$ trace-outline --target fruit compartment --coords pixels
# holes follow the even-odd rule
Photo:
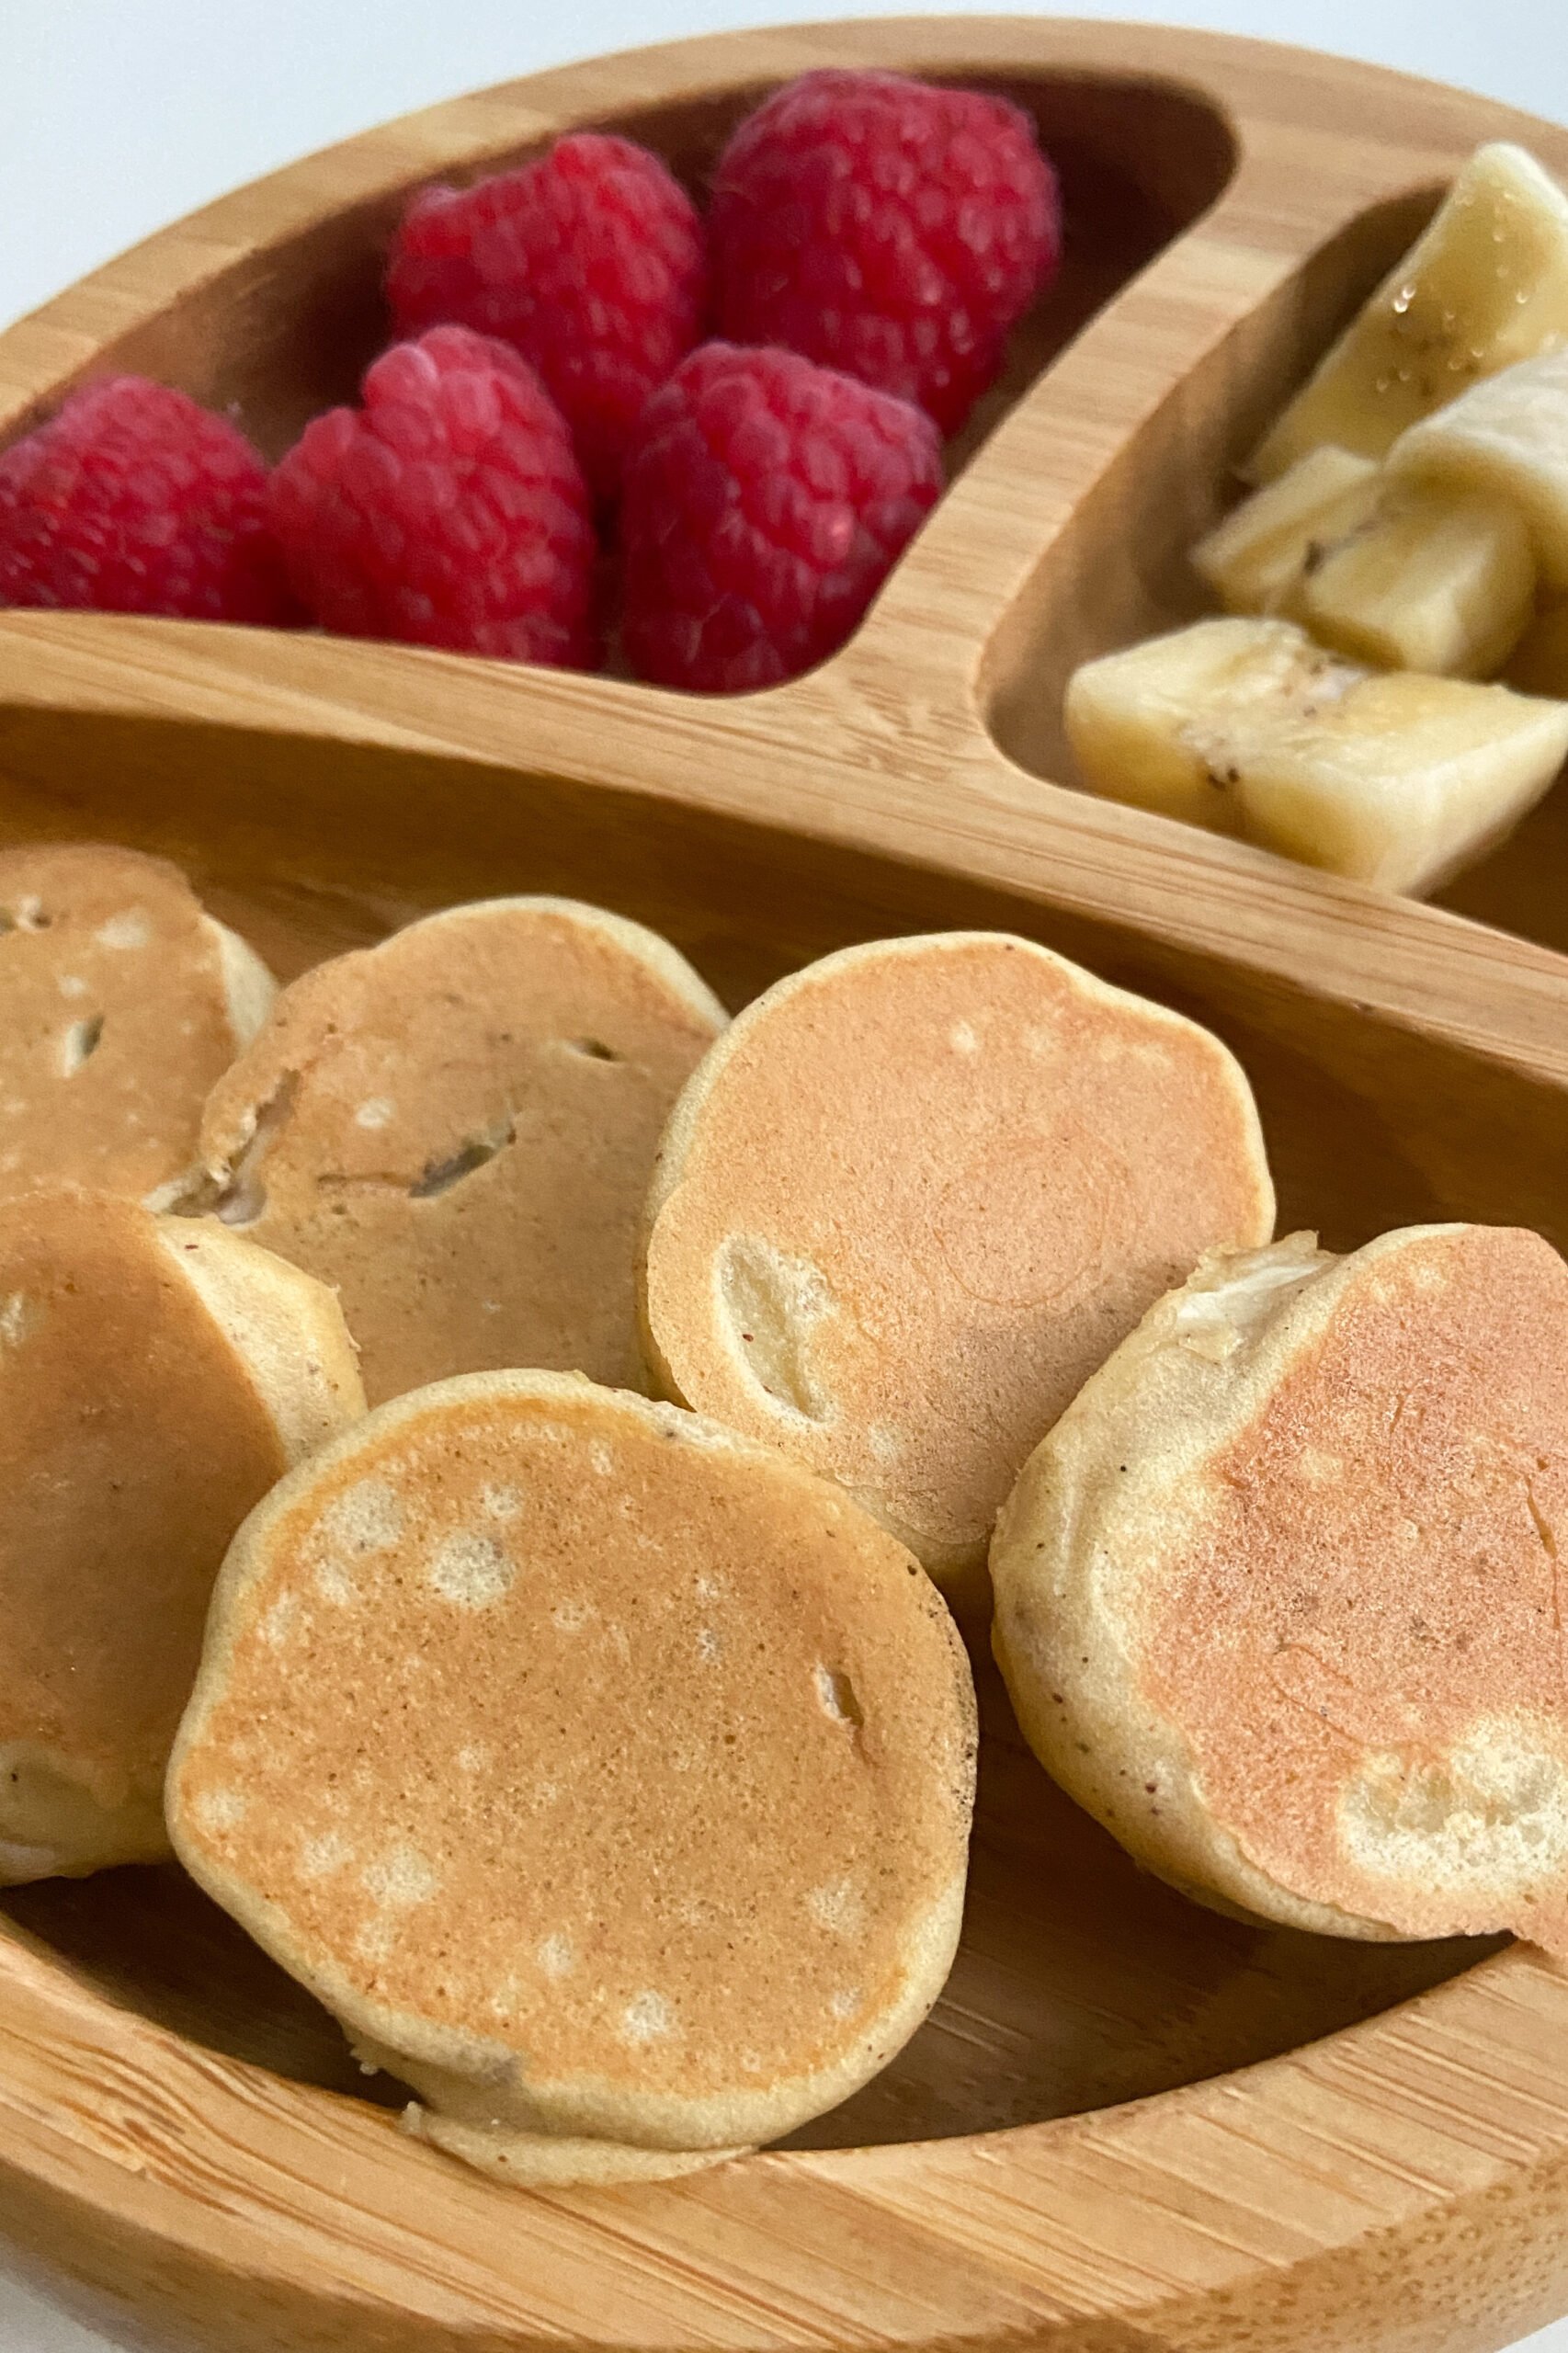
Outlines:
[[[1216,321],[1223,330],[1179,372],[1073,500],[1061,528],[1033,563],[987,642],[976,689],[987,729],[1005,756],[1040,780],[1085,790],[1062,727],[1063,694],[1079,663],[1173,629],[1220,609],[1189,562],[1190,546],[1246,493],[1236,469],[1365,299],[1426,226],[1464,153],[1488,137],[1515,137],[1568,181],[1568,140],[1560,131],[1478,106],[1449,169],[1351,211],[1251,309]],[[1558,880],[1568,854],[1568,800],[1562,779],[1509,838],[1436,894],[1432,904],[1561,952],[1568,949],[1568,921]],[[1231,206],[1225,201],[1168,264],[1190,278],[1191,243],[1223,240]],[[1093,328],[1073,358],[1076,383],[1101,359]],[[1060,380],[1048,387],[1056,412],[1074,395]],[[1156,295],[1162,272],[1157,264],[1133,301]]]
[[[1289,396],[1429,220],[1443,193],[1439,187],[1376,204],[1340,229],[1176,383],[1087,491],[1001,624],[987,652],[983,688],[986,721],[1001,750],[1032,774],[1080,788],[1062,723],[1062,701],[1071,674],[1081,663],[1220,610],[1188,560],[1191,545],[1246,494],[1237,471]]]
[[[433,177],[459,186],[528,160],[569,129],[615,131],[657,152],[701,203],[721,152],[735,127],[778,83],[760,76],[672,101],[582,108],[565,92],[558,109],[511,105],[506,89],[437,112],[451,119],[425,162],[423,140],[411,137],[371,192],[292,231],[284,225],[216,267],[205,267],[217,238],[192,235],[199,272],[185,299],[103,340],[87,369],[60,373],[44,395],[6,404],[0,381],[0,448],[16,438],[83,377],[128,369],[177,385],[211,408],[229,413],[270,460],[280,456],[312,417],[335,404],[355,402],[363,369],[394,334],[381,286],[387,246],[409,194]],[[1032,74],[947,73],[944,78],[1008,97],[1029,114],[1061,178],[1065,222],[1063,266],[1010,336],[1005,368],[944,452],[949,483],[960,474],[998,422],[1095,313],[1221,195],[1234,165],[1234,148],[1221,114],[1194,92],[1109,75]],[[221,231],[232,198],[187,226]],[[291,174],[247,192],[262,201]],[[110,269],[134,278],[136,255]]]

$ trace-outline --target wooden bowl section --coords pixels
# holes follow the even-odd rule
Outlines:
[[[1259,1090],[1283,1216],[1346,1246],[1394,1223],[1447,1216],[1531,1223],[1568,1245],[1568,983],[1549,808],[1452,898],[1532,939],[1352,887],[1071,790],[1055,730],[1071,662],[1187,609],[1180,551],[1222,498],[1228,462],[1482,138],[1515,135],[1568,172],[1568,138],[1483,102],[1361,68],[1233,40],[1046,20],[933,19],[775,31],[686,44],[535,78],[418,116],[301,165],[166,232],[0,338],[0,432],[17,432],[83,375],[131,366],[227,404],[272,449],[351,383],[382,333],[377,256],[404,190],[433,175],[473,175],[585,122],[630,131],[698,178],[731,121],[768,85],[816,63],[874,63],[1006,87],[1028,103],[1065,168],[1074,261],[1019,335],[1007,381],[953,454],[960,477],[848,648],[812,676],[763,695],[718,701],[381,645],[78,615],[0,614],[0,839],[104,835],[170,855],[285,975],[443,903],[516,889],[583,894],[665,929],[736,1006],[783,971],[853,939],[974,923],[1020,930],[1207,1020],[1237,1048]],[[334,2025],[170,1868],[14,1890],[0,1907],[0,2227],[109,2317],[233,2352],[499,2353],[567,2347],[771,2353],[1012,2347],[1088,2353],[1483,2353],[1568,2304],[1568,1972],[1518,1946],[1354,1947],[1220,1919],[1147,1881],[1045,1780],[983,1674],[986,1737],[971,1894],[960,1961],[937,2012],[885,2076],[783,2149],[669,2185],[591,2193],[507,2193],[399,2134],[395,2086],[358,2075]]]

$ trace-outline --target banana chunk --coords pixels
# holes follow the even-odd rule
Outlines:
[[[1517,365],[1474,387],[1447,409],[1405,431],[1388,456],[1390,474],[1506,499],[1517,508],[1528,529],[1541,574],[1552,587],[1568,588],[1568,350],[1561,350]]]
[[[1449,489],[1389,483],[1372,514],[1334,544],[1317,547],[1309,557],[1291,612],[1332,648],[1379,665],[1470,678],[1487,676],[1499,669],[1531,620],[1537,574],[1525,525],[1515,507],[1495,497]]]
[[[1322,640],[1341,651],[1381,665],[1466,676],[1485,676],[1500,667],[1530,619],[1536,571],[1525,526],[1509,503],[1473,493],[1390,481],[1370,459],[1325,444],[1259,490],[1193,547],[1192,564],[1229,612],[1277,613],[1306,622]]]
[[[1069,739],[1085,782],[1104,795],[1230,833],[1310,864],[1394,892],[1419,894],[1436,888],[1504,835],[1548,789],[1568,755],[1568,705],[1522,697],[1502,688],[1410,673],[1377,675],[1321,649],[1296,625],[1278,619],[1209,620],[1082,665],[1070,680],[1064,710]]]
[[[1500,142],[1482,147],[1466,164],[1425,233],[1368,301],[1260,445],[1245,471],[1255,482],[1271,482],[1307,452],[1326,442],[1380,459],[1409,426],[1451,401],[1475,381],[1568,342],[1568,197],[1523,148]]]
[[[1371,515],[1376,506],[1378,469],[1371,460],[1327,444],[1309,453],[1221,520],[1190,551],[1193,566],[1227,610],[1235,613],[1262,613],[1282,609],[1295,594],[1317,551],[1341,539]]]
[[[1246,833],[1239,789],[1242,780],[1226,735],[1253,706],[1283,708],[1302,684],[1310,647],[1303,632],[1289,623],[1235,619],[1204,621],[1081,665],[1069,678],[1063,710],[1067,735],[1084,781],[1105,797],[1141,806],[1220,833]],[[1358,672],[1319,654],[1316,665],[1329,693]]]

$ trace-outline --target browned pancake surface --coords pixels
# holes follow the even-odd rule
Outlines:
[[[693,1085],[665,1146],[647,1250],[645,1316],[667,1382],[683,1400],[841,1480],[940,1572],[980,1554],[999,1505],[1029,1449],[1153,1299],[1183,1277],[1210,1245],[1264,1240],[1272,1227],[1273,1199],[1245,1080],[1219,1042],[1195,1026],[1098,983],[1058,958],[1000,935],[956,935],[846,951],[783,984],[740,1017]],[[785,1347],[772,1339],[782,1309],[792,1325]]]
[[[1491,1825],[1525,1818],[1516,1860],[1528,1876],[1533,1844],[1541,1876],[1518,1924],[1561,1949],[1568,1944],[1568,1651],[1559,1548],[1568,1538],[1568,1266],[1535,1233],[1469,1226],[1435,1233],[1370,1264],[1343,1293],[1319,1342],[1295,1358],[1257,1418],[1205,1467],[1201,1537],[1164,1563],[1142,1633],[1142,1677],[1150,1700],[1184,1732],[1206,1804],[1255,1864],[1296,1893],[1422,1935],[1494,1927],[1507,1919],[1507,1896],[1453,1874],[1447,1843],[1455,1816]],[[1403,1840],[1414,1875],[1403,1881],[1376,1863]]]
[[[0,851],[0,1192],[47,1179],[68,1179],[141,1198],[185,1172],[195,1159],[202,1101],[237,1051],[218,938],[188,885],[172,867],[127,850],[89,844]]]
[[[73,1763],[102,1805],[119,1803],[130,1783],[154,1787],[194,1677],[212,1581],[238,1522],[285,1468],[284,1448],[231,1346],[169,1259],[154,1219],[133,1203],[63,1188],[0,1203],[0,1745],[31,1742]]]
[[[581,1370],[615,1384],[643,1385],[634,1312],[635,1231],[660,1131],[674,1097],[723,1020],[719,1006],[666,946],[585,907],[520,900],[457,910],[310,972],[282,994],[260,1036],[216,1090],[203,1123],[202,1159],[227,1188],[218,1212],[243,1233],[339,1289],[371,1403],[459,1371],[521,1364]]]
[[[913,1949],[963,1875],[974,1726],[967,1663],[939,1597],[903,1550],[835,1492],[669,1409],[561,1381],[541,1397],[499,1376],[399,1404],[368,1426],[248,1547],[244,1583],[226,1598],[170,1789],[182,1852],[290,1963],[328,1988],[363,2030],[365,2005],[493,2040],[523,2061],[525,2089],[584,2081],[690,2097],[768,2087],[840,2063],[930,1958]]]

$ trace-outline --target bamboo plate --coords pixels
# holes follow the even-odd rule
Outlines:
[[[534,78],[420,115],[298,165],[161,234],[0,338],[0,430],[14,434],[83,373],[131,366],[226,404],[272,449],[351,383],[381,335],[376,257],[403,191],[431,174],[484,169],[582,121],[621,126],[699,176],[729,123],[766,85],[817,62],[873,62],[1005,85],[1030,105],[1065,172],[1074,260],[1020,339],[1010,379],[956,458],[965,470],[849,648],[810,679],[727,702],[373,645],[88,616],[0,615],[0,835],[111,836],[174,856],[284,974],[441,903],[514,888],[579,892],[666,929],[735,1005],[785,969],[850,939],[978,922],[1020,929],[1206,1018],[1237,1046],[1259,1089],[1288,1222],[1317,1224],[1335,1246],[1436,1215],[1528,1222],[1568,1241],[1568,901],[1560,885],[1563,793],[1451,897],[1502,929],[1371,894],[1064,788],[1055,714],[1070,663],[1186,608],[1179,552],[1221,499],[1226,463],[1426,215],[1460,158],[1482,138],[1517,136],[1568,175],[1568,136],[1471,97],[1304,54],[1217,38],[1067,22],[932,18],[703,40]],[[470,2353],[566,2347],[770,2353],[1002,2347],[1088,2353],[1470,2353],[1494,2347],[1568,2304],[1568,1973],[1517,1946],[1355,1947],[1222,1921],[1147,1881],[1043,1779],[991,1688],[972,1896],[961,1959],[938,2012],[884,2077],[785,2149],[667,2186],[573,2195],[506,2193],[401,2136],[329,2021],[170,1870],[42,1884],[7,1896],[0,1929],[0,2226],[29,2255],[70,2273],[94,2315],[243,2352]]]

